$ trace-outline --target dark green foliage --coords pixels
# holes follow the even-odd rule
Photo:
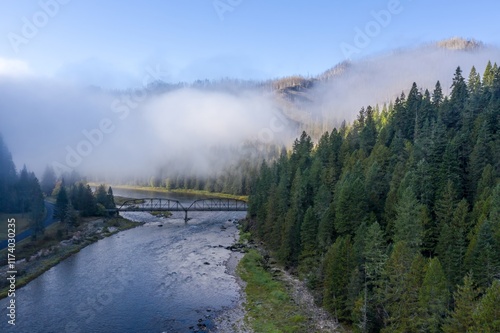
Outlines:
[[[464,198],[457,206],[453,213],[451,221],[443,223],[441,231],[437,251],[438,255],[442,258],[442,262],[446,275],[451,286],[454,286],[460,283],[465,273],[465,265],[464,260],[467,247],[467,242],[466,238],[467,232],[468,204]]]
[[[432,95],[414,84],[407,95],[403,94],[388,106],[362,109],[353,123],[323,134],[315,148],[306,132],[296,140],[290,153],[282,152],[274,162],[262,164],[252,183],[249,204],[250,228],[278,259],[305,277],[326,309],[359,332],[495,332],[497,281],[500,274],[500,71],[489,63],[482,82],[476,70],[472,69],[466,83],[460,68],[456,69],[450,96],[445,96],[438,81]],[[472,278],[478,284],[479,292],[473,287]]]
[[[396,209],[397,215],[394,226],[395,231],[394,234],[394,242],[404,242],[411,248],[418,251],[422,244],[423,232],[424,231],[422,222],[420,218],[420,214],[423,208],[418,202],[411,187],[409,187],[404,190],[403,195],[398,204]]]
[[[464,278],[462,285],[459,285],[453,296],[455,301],[455,306],[449,317],[446,318],[443,327],[443,332],[448,333],[469,333],[473,325],[473,315],[476,308],[479,295],[479,291],[475,287],[471,274],[467,274]]]
[[[301,229],[301,238],[302,252],[301,257],[304,258],[311,256],[314,256],[317,248],[317,244],[316,237],[317,235],[318,221],[315,215],[312,207],[309,207],[306,212],[303,223]]]
[[[341,235],[326,253],[324,273],[325,271],[324,283],[323,306],[338,318],[346,320],[350,318],[350,314],[348,310],[347,302],[348,298],[348,286],[352,272],[354,269],[353,251],[352,242],[350,236],[342,237]]]
[[[335,228],[337,233],[346,235],[347,234],[353,235],[355,230],[367,219],[367,201],[364,183],[364,177],[361,171],[361,166],[358,162],[352,172],[347,172],[341,179],[336,186],[334,204],[335,202]]]
[[[477,73],[475,66],[473,66],[470,71],[467,86],[468,84],[468,91],[470,95],[479,93],[481,89],[481,79],[479,73]]]
[[[490,60],[488,62],[483,75],[483,84],[485,87],[489,87],[493,85],[494,75],[493,68]]]
[[[97,204],[101,204],[105,209],[110,209],[115,208],[115,206],[113,194],[111,187],[110,186],[106,192],[106,190],[105,185],[101,184],[101,185],[97,187],[94,194]]]
[[[432,258],[428,264],[422,286],[420,289],[419,299],[422,316],[422,325],[425,332],[440,332],[440,328],[447,310],[450,295],[447,286],[447,281],[440,262],[438,258]]]
[[[30,180],[31,185],[29,186],[30,190],[29,197],[31,198],[30,211],[29,215],[30,219],[30,226],[33,232],[32,235],[32,239],[36,239],[40,236],[44,234],[45,228],[44,224],[45,210],[44,199],[42,191],[37,178],[33,175],[31,175]]]
[[[54,214],[56,219],[59,219],[62,223],[66,222],[68,207],[70,203],[65,185],[63,180],[61,187],[57,195],[56,201],[55,212]]]
[[[500,280],[495,280],[490,288],[488,288],[485,295],[481,299],[473,315],[474,324],[471,331],[480,332],[500,332]]]
[[[470,243],[467,255],[466,262],[467,267],[472,271],[474,280],[477,282],[478,286],[484,288],[489,286],[493,280],[493,278],[500,276],[500,265],[499,246],[493,234],[491,224],[488,220],[484,220],[479,228],[479,230]]]
[[[381,300],[386,314],[385,321],[386,328],[381,332],[417,332],[419,323],[417,319],[420,318],[419,309],[419,291],[422,284],[425,262],[422,256],[417,253],[402,241],[395,244],[391,255],[385,266],[384,275],[385,282],[382,291]]]

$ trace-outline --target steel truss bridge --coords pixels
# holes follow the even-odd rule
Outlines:
[[[116,212],[156,212],[167,211],[171,212],[176,211],[185,211],[185,221],[187,224],[188,218],[188,211],[247,211],[247,202],[242,200],[234,199],[220,199],[216,198],[204,199],[200,199],[193,202],[187,207],[183,205],[177,200],[165,198],[146,198],[142,199],[133,199],[125,201],[121,206],[115,209],[110,209],[107,211]]]

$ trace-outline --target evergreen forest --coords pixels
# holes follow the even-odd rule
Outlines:
[[[282,150],[277,159],[271,162],[263,162],[251,188],[249,200],[249,220],[245,226],[281,263],[304,279],[317,297],[317,301],[341,322],[357,332],[500,332],[500,157],[500,69],[489,62],[482,76],[473,67],[467,78],[459,67],[455,71],[449,96],[445,95],[439,81],[432,91],[420,89],[415,82],[407,94],[402,93],[393,103],[382,108],[368,106],[360,110],[356,120],[324,134],[315,145],[306,131],[296,140],[291,151]]]

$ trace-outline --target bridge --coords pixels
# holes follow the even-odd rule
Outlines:
[[[216,198],[204,199],[200,199],[193,202],[187,207],[177,200],[165,198],[146,198],[142,199],[133,199],[125,201],[121,206],[115,209],[107,209],[111,212],[137,212],[170,211],[168,212],[177,211],[185,211],[185,221],[187,224],[188,218],[188,211],[247,211],[247,202],[242,200],[234,199],[220,199]]]

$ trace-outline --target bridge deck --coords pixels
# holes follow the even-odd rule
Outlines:
[[[114,209],[107,209],[111,212],[141,212],[164,211],[185,211],[185,221],[188,221],[187,215],[188,211],[247,211],[247,202],[235,199],[204,199],[196,200],[187,207],[183,205],[177,200],[162,198],[148,198],[144,199],[134,199],[124,202],[121,206]]]

